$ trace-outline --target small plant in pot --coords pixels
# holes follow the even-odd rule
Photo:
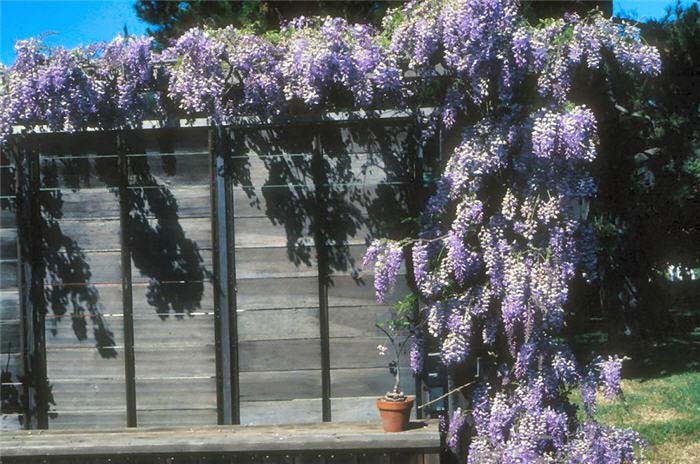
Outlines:
[[[407,396],[401,391],[400,384],[401,379],[399,361],[407,346],[412,335],[408,329],[409,321],[402,318],[398,318],[387,321],[383,324],[376,324],[376,327],[386,335],[390,343],[394,358],[389,364],[389,368],[394,377],[394,385],[392,390],[388,392],[382,397],[378,398],[376,403],[379,411],[384,431],[389,432],[400,432],[407,429],[414,400],[413,396]],[[386,356],[389,351],[388,346],[379,344],[377,348],[379,355]]]

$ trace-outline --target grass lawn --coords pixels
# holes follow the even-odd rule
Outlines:
[[[622,381],[623,399],[610,402],[598,396],[598,419],[603,423],[631,428],[639,432],[650,445],[647,456],[653,464],[700,464],[700,326],[695,322],[686,325],[691,331],[653,341],[620,344],[611,351],[626,356],[630,359],[623,364]],[[583,352],[601,354],[594,343],[584,340]],[[574,400],[580,403],[580,395]]]
[[[634,428],[650,443],[651,447],[647,454],[652,463],[671,463],[675,464],[700,463],[700,372],[685,372],[656,378],[644,379],[623,380],[624,401],[608,402],[601,400],[599,406],[599,418],[603,423]]]

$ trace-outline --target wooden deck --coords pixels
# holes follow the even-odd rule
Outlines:
[[[0,462],[5,463],[41,463],[45,462],[86,463],[106,462],[117,463],[147,462],[152,463],[218,463],[258,462],[265,463],[348,463],[439,464],[440,442],[437,421],[413,422],[411,430],[400,433],[384,433],[378,423],[331,423],[267,426],[219,426],[188,428],[149,428],[102,430],[20,431],[0,434]]]

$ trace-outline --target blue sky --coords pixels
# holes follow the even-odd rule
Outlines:
[[[145,34],[146,25],[137,18],[133,8],[134,0],[94,0],[90,1],[78,0],[69,1],[43,0],[0,0],[0,63],[11,64],[14,60],[13,47],[15,40],[51,32],[58,33],[46,38],[46,43],[71,47],[98,41],[110,40],[126,26],[131,34]],[[640,20],[650,17],[655,18],[663,16],[664,8],[676,0],[614,0],[614,14],[623,11]],[[689,3],[694,0],[685,0]]]
[[[15,40],[31,37],[48,32],[54,32],[58,34],[46,38],[46,43],[71,47],[98,41],[111,40],[114,36],[122,31],[125,23],[130,34],[144,34],[147,25],[139,20],[133,9],[134,0],[88,1],[64,1],[46,0],[42,1],[0,0],[0,61],[6,65],[15,61],[13,48]]]
[[[675,5],[676,0],[613,0],[613,14],[617,16],[621,15],[638,20],[642,22],[648,19],[658,19],[664,16],[666,7]],[[693,3],[697,3],[697,0],[683,0],[682,5],[689,5]]]

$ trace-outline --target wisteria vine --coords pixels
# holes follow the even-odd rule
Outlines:
[[[273,36],[257,36],[235,29],[191,29],[161,53],[153,52],[149,38],[119,37],[109,43],[71,50],[44,47],[39,40],[18,41],[16,63],[0,72],[0,137],[4,139],[15,129],[81,130],[91,126],[106,129],[139,127],[145,117],[166,119],[167,108],[176,107],[189,116],[203,114],[222,124],[239,115],[279,116],[292,114],[300,108],[315,112],[339,103],[350,108],[410,107],[420,102],[421,91],[432,85],[440,88],[430,116],[423,119],[426,138],[436,126],[462,133],[424,210],[421,235],[398,242],[383,240],[372,242],[364,261],[373,266],[378,300],[383,301],[396,279],[403,260],[408,259],[422,303],[415,332],[433,338],[449,371],[456,372],[470,362],[476,349],[494,354],[496,366],[481,375],[465,408],[456,410],[448,425],[448,445],[455,450],[468,448],[468,463],[553,462],[582,463],[620,463],[638,460],[641,441],[636,432],[600,425],[594,418],[598,390],[611,399],[620,394],[621,359],[612,357],[581,366],[561,338],[571,280],[577,276],[595,279],[595,244],[584,206],[596,189],[589,167],[597,154],[596,119],[592,110],[570,96],[576,73],[601,73],[607,61],[638,75],[655,75],[661,66],[657,50],[642,43],[634,26],[617,23],[597,13],[582,18],[575,14],[530,25],[520,13],[516,0],[429,0],[412,2],[388,14],[382,31],[336,18],[298,18]],[[418,373],[423,367],[423,353],[431,340],[418,337],[411,348],[411,364]],[[569,396],[580,390],[584,415],[578,416]]]

